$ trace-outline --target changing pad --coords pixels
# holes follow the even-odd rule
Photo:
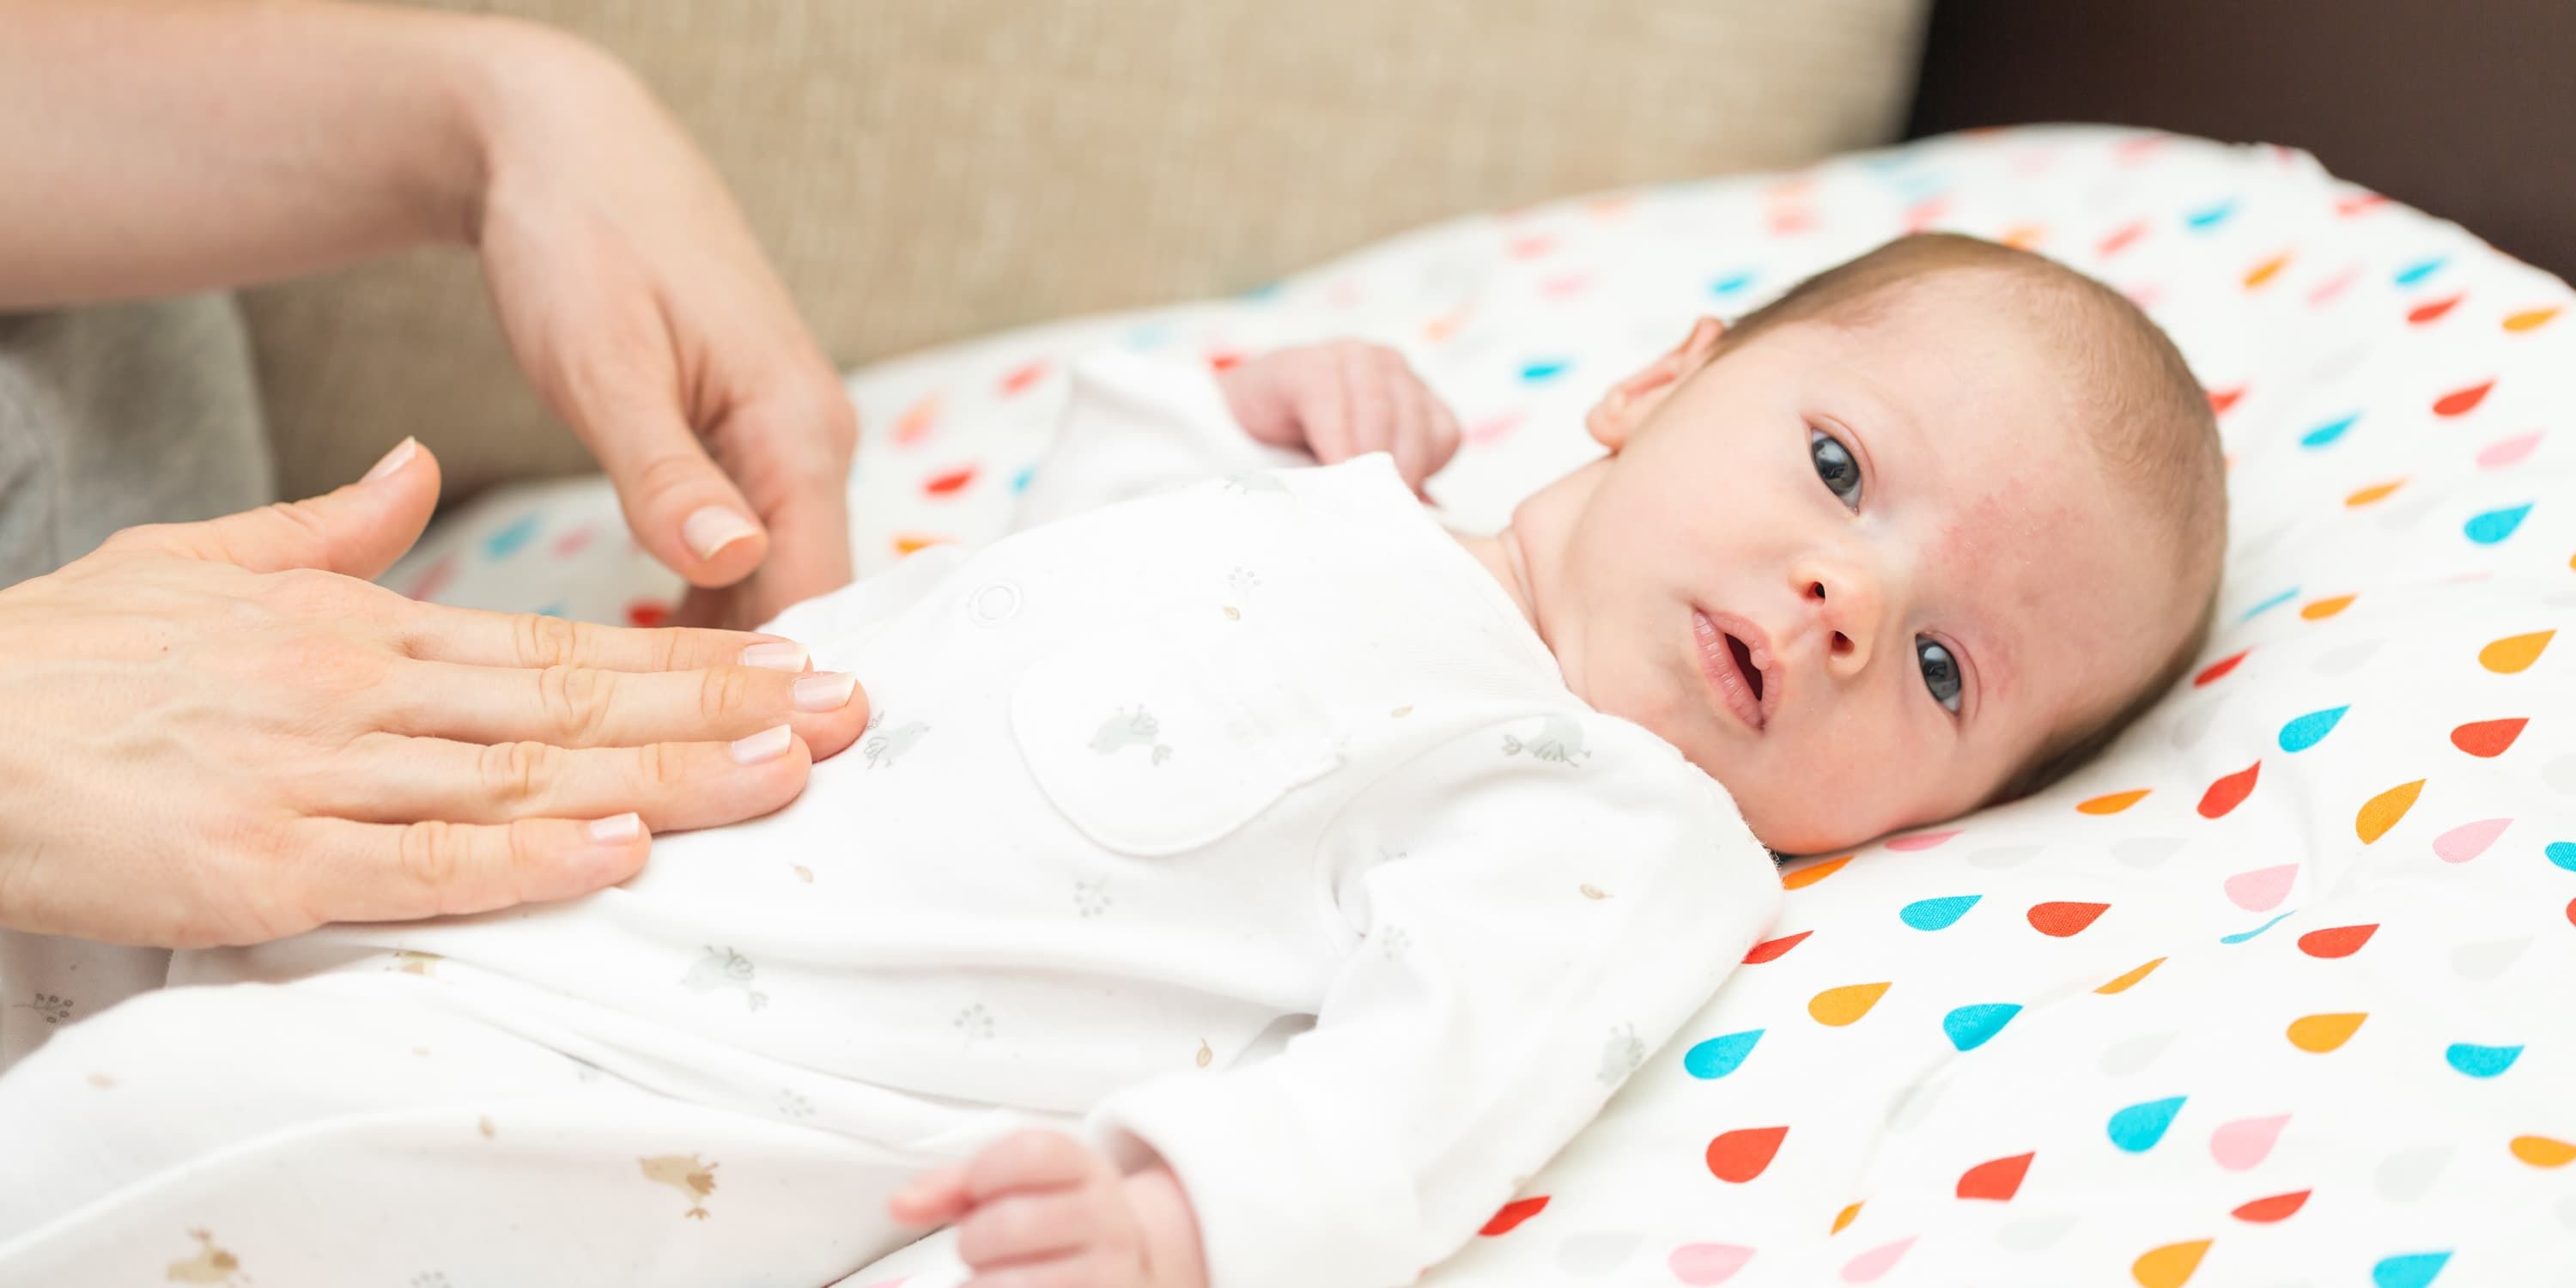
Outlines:
[[[851,377],[866,433],[852,495],[863,572],[928,543],[990,539],[1050,429],[1068,357],[1112,345],[1220,364],[1272,345],[1351,335],[1398,345],[1460,413],[1468,445],[1430,492],[1464,523],[1497,526],[1524,492],[1590,455],[1580,412],[1610,381],[1674,342],[1697,312],[1739,315],[1809,274],[1911,228],[1955,229],[2047,252],[2126,291],[2172,333],[2209,390],[2230,452],[2233,536],[2218,634],[2190,677],[2100,759],[2040,796],[1861,850],[1788,864],[1785,918],[1699,1016],[1464,1252],[1423,1279],[1446,1288],[1542,1283],[2455,1287],[2576,1283],[2576,632],[2576,415],[2576,303],[2565,286],[2450,225],[2333,178],[2304,153],[2097,127],[2038,127],[1946,137],[1797,171],[1619,192],[1442,224],[1235,299],[1024,331],[876,366]],[[588,480],[496,494],[446,521],[387,582],[441,602],[653,622],[677,585],[627,543],[605,483]],[[898,1282],[933,1249],[918,1245],[849,1282]]]

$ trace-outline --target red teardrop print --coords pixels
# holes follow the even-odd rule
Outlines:
[[[1759,964],[1773,961],[1784,955],[1808,937],[1813,931],[1801,931],[1791,935],[1758,943],[1749,950],[1743,960],[1745,964]]]
[[[2008,1201],[2016,1194],[2036,1153],[2024,1153],[2019,1155],[1991,1160],[1968,1169],[1957,1182],[1956,1193],[1958,1198]]]
[[[2135,242],[2147,231],[2147,225],[2143,220],[2129,224],[2106,237],[2097,245],[2097,256],[2108,259]]]
[[[2234,1209],[2232,1215],[2241,1220],[2257,1223],[2269,1223],[2281,1221],[2293,1215],[2303,1207],[2311,1192],[2303,1190],[2251,1201]]]
[[[2463,752],[2484,758],[2499,756],[2514,743],[2527,722],[2527,717],[2462,723],[2451,732],[2450,740]]]
[[[1047,372],[1047,364],[1043,359],[1025,364],[1005,375],[1001,383],[1002,392],[1007,396],[1023,393],[1040,381]]]
[[[1706,1163],[1712,1174],[1729,1183],[1745,1183],[1761,1175],[1771,1163],[1789,1129],[1786,1125],[1754,1129],[1742,1129],[1721,1134],[1712,1140],[1706,1151]]]
[[[2297,942],[2299,949],[2312,957],[2331,959],[2349,956],[2366,944],[2379,927],[2377,923],[2319,929],[2301,936]]]
[[[2110,905],[2103,903],[2077,902],[2043,902],[2030,908],[2026,918],[2034,928],[2053,937],[2071,937],[2088,928]]]
[[[1499,1236],[1509,1232],[1544,1209],[1550,1201],[1550,1196],[1542,1195],[1512,1201],[1503,1205],[1479,1231],[1482,1236]]]
[[[2208,391],[2207,396],[2213,415],[2223,415],[2241,399],[2247,390],[2247,386],[2239,386],[2232,389]]]
[[[2195,687],[2205,686],[2225,676],[2239,665],[2250,652],[2249,648],[2214,662],[2199,672],[2192,681]]]
[[[2198,811],[2204,818],[2217,819],[2230,812],[2248,797],[2256,784],[2261,762],[2259,760],[2243,770],[2222,777],[2211,784],[2198,804]]]
[[[934,476],[923,484],[925,493],[935,496],[952,495],[965,487],[977,474],[974,466],[965,466]]]
[[[2454,308],[2465,297],[2459,293],[2446,298],[2422,304],[2409,311],[2406,318],[2410,323],[2420,325],[2438,320]]]
[[[2458,390],[2445,395],[2432,404],[2435,414],[2447,417],[2460,416],[2476,408],[2493,388],[2496,380],[2490,379],[2483,383]]]

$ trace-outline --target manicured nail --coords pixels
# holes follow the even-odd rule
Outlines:
[[[719,506],[705,506],[694,512],[684,521],[683,533],[686,543],[703,560],[711,559],[724,548],[737,541],[757,535],[758,529],[743,516]]]
[[[585,830],[590,840],[597,844],[615,844],[633,840],[643,832],[639,814],[628,812],[587,823]]]
[[[406,437],[374,465],[361,479],[361,483],[372,483],[398,472],[415,457],[419,448],[415,438]]]
[[[793,684],[793,701],[797,710],[807,712],[822,712],[839,710],[848,704],[856,688],[856,675],[847,673],[817,672],[799,677]]]
[[[803,673],[810,658],[806,646],[790,642],[772,642],[753,645],[746,648],[739,658],[741,665],[792,673]]]
[[[730,746],[730,753],[737,763],[745,765],[757,764],[785,755],[791,744],[792,731],[788,725],[780,725],[733,742]]]

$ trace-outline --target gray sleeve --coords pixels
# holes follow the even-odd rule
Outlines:
[[[45,573],[89,552],[119,528],[145,523],[194,521],[246,509],[274,499],[272,471],[244,327],[229,295],[205,295],[32,314],[0,314],[0,586]]]

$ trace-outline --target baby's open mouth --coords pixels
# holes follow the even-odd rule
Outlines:
[[[1764,683],[1763,672],[1752,661],[1749,646],[1739,637],[1730,633],[1725,636],[1725,640],[1740,671],[1748,682],[1753,696],[1758,703],[1762,695]]]
[[[1694,609],[1692,623],[1704,676],[1721,703],[1751,730],[1759,732],[1766,728],[1770,711],[1777,703],[1766,700],[1771,660],[1766,639],[1751,623],[1725,615],[1716,618]]]

